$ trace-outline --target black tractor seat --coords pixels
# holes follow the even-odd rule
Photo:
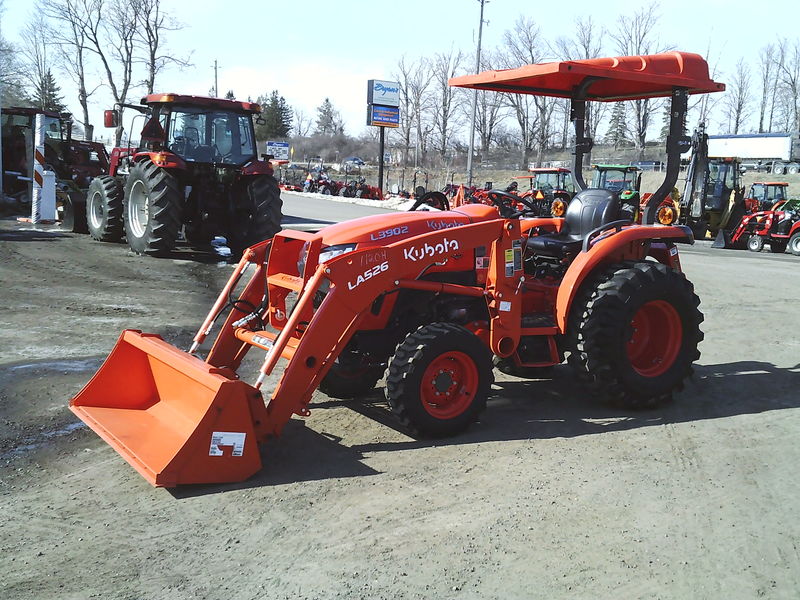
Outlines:
[[[587,189],[578,193],[569,204],[564,218],[565,222],[562,231],[558,233],[530,236],[526,242],[526,254],[533,254],[561,259],[579,252],[586,237],[597,228],[616,221],[620,218],[620,202],[617,195],[607,189]]]

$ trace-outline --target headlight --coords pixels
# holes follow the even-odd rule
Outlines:
[[[354,251],[356,248],[356,244],[342,244],[328,247],[319,253],[319,264],[324,263],[338,256]]]

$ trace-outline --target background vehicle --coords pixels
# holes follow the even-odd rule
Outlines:
[[[709,79],[706,61],[694,54],[672,52],[658,55],[550,63],[450,79],[452,86],[570,97],[576,136],[575,169],[578,192],[563,218],[501,218],[499,213],[519,198],[494,189],[486,193],[495,206],[476,204],[438,213],[400,212],[363,218],[327,227],[315,234],[286,230],[246,252],[194,339],[190,352],[178,350],[155,335],[126,330],[100,370],[69,406],[154,485],[238,481],[261,469],[257,442],[280,432],[293,414],[308,416],[311,394],[317,388],[334,397],[355,397],[373,388],[387,368],[386,391],[391,408],[404,428],[418,436],[453,436],[470,426],[482,413],[491,390],[493,357],[520,368],[541,368],[568,361],[595,399],[630,408],[653,406],[668,400],[690,374],[702,338],[699,299],[681,270],[676,243],[692,243],[692,232],[681,226],[648,226],[677,179],[680,155],[691,143],[682,133],[689,94],[721,91],[724,86]],[[587,187],[580,172],[584,151],[592,146],[584,131],[586,100],[614,101],[671,96],[667,167],[664,181],[645,206],[640,226],[623,213],[618,192]],[[268,352],[253,386],[235,375],[247,350],[255,346]],[[288,362],[267,406],[258,391],[281,357]],[[216,322],[217,338],[204,361],[195,356]],[[245,270],[252,272],[248,283],[239,283]]]
[[[514,177],[520,180],[528,179],[530,189],[519,192],[521,196],[534,202],[538,216],[563,216],[570,201],[576,193],[570,170],[565,168],[556,168],[543,167],[530,169],[530,174]]]
[[[788,245],[793,255],[800,255],[800,207],[796,202],[790,201],[792,204],[780,210],[767,210],[745,215],[732,235],[729,247],[740,248],[745,245],[750,250],[754,252],[760,252],[767,243],[772,253],[784,253]]]
[[[108,172],[109,163],[107,150],[101,143],[73,139],[71,115],[33,108],[9,107],[2,110],[3,193],[17,199],[24,205],[30,201],[33,173],[34,141],[36,115],[42,115],[44,119],[45,134],[44,147],[45,168],[55,173],[58,217],[63,228],[83,233],[87,232],[85,217],[85,191],[91,179]]]
[[[280,193],[271,163],[257,158],[252,117],[262,111],[259,104],[222,99],[172,94],[152,94],[142,98],[141,105],[124,105],[140,112],[143,117],[140,147],[115,148],[112,152],[109,175],[93,180],[87,193],[87,218],[89,231],[96,240],[117,242],[124,234],[130,248],[136,253],[156,256],[165,254],[173,249],[183,226],[186,240],[198,244],[208,243],[215,235],[223,235],[235,256],[251,244],[269,238],[280,229],[281,205]],[[119,125],[119,111],[106,111],[106,127]]]
[[[766,211],[774,208],[776,204],[785,201],[788,197],[788,182],[752,182],[745,204],[749,212]]]
[[[637,166],[606,164],[595,164],[591,165],[592,173],[592,188],[606,189],[618,194],[623,204],[623,210],[630,214],[634,221],[638,219],[641,200],[640,192],[641,180],[641,171]]]
[[[795,133],[764,133],[760,134],[728,135],[708,136],[708,149],[709,155],[718,157],[729,156],[739,157],[743,164],[749,165],[745,169],[753,168],[758,171],[770,172],[776,174],[796,174],[800,172],[800,137]]]

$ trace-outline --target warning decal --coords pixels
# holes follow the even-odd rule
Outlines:
[[[223,451],[222,446],[233,446],[232,456],[242,456],[245,443],[246,433],[242,432],[212,432],[209,456],[223,456]]]

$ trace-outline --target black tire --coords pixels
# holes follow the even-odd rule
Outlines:
[[[593,284],[575,299],[570,320],[569,363],[575,368],[580,379],[587,383],[594,397],[604,402],[627,408],[649,408],[670,400],[673,392],[682,389],[684,380],[692,374],[692,363],[701,356],[697,348],[704,336],[699,326],[703,318],[693,286],[683,275],[660,263],[650,262],[633,262],[611,267],[594,280]]]
[[[764,243],[764,237],[757,235],[751,235],[747,241],[747,247],[749,251],[755,252],[759,252],[763,249]]]
[[[791,253],[796,256],[800,256],[800,230],[790,237],[788,244],[788,248]]]
[[[319,390],[330,397],[340,399],[350,399],[365,395],[373,390],[385,371],[385,366],[372,364],[356,355],[350,355],[343,353],[333,364],[328,372],[319,384]]]
[[[282,211],[282,200],[280,194],[280,189],[274,177],[268,175],[247,176],[241,181],[234,203],[232,217],[228,229],[227,237],[231,251],[235,258],[240,256],[246,248],[261,241],[272,238],[281,229]]]
[[[95,178],[91,181],[87,191],[85,210],[88,231],[92,238],[99,241],[112,242],[118,242],[123,236],[123,216],[124,208],[122,184],[116,178],[109,176],[101,176]]]
[[[692,231],[695,240],[705,240],[708,231],[708,227],[705,222],[701,221],[702,222],[694,222],[690,224],[690,228]]]
[[[60,227],[65,230],[70,232],[84,234],[88,233],[85,199],[82,193],[76,190],[62,190],[57,193],[57,202],[60,206],[59,214],[60,216]]]
[[[414,435],[436,437],[455,435],[468,428],[485,408],[493,379],[491,353],[479,338],[463,327],[447,323],[434,323],[421,327],[407,336],[397,348],[389,366],[386,389],[387,398],[393,411],[404,427]]]
[[[781,254],[785,253],[787,246],[788,242],[784,240],[774,240],[774,239],[769,242],[771,252]]]
[[[125,207],[124,214],[125,234],[130,249],[138,254],[164,256],[174,249],[182,223],[182,206],[183,196],[182,189],[178,181],[171,173],[157,166],[148,159],[143,159],[132,167],[125,186]]]
[[[211,242],[214,236],[202,224],[198,225],[187,223],[184,227],[184,236],[186,240],[190,245],[200,247],[208,246]]]

